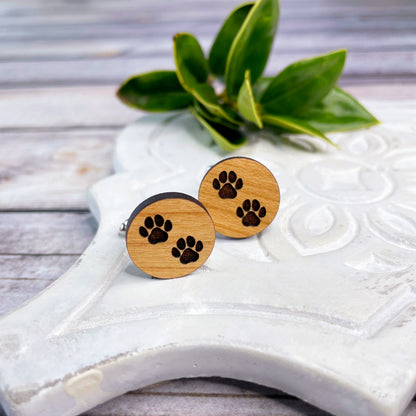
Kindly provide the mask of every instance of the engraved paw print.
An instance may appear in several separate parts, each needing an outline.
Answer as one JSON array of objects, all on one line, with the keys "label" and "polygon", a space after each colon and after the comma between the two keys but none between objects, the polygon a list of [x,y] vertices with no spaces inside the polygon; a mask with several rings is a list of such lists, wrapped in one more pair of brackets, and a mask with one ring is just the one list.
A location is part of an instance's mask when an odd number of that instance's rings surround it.
[{"label": "engraved paw print", "polygon": [[266,208],[260,206],[260,202],[254,198],[251,202],[248,198],[243,202],[242,207],[238,207],[236,211],[236,215],[240,218],[242,218],[242,224],[245,226],[251,226],[255,227],[259,225],[261,221],[261,218],[265,217],[266,213]]},{"label": "engraved paw print", "polygon": [[198,253],[202,251],[203,247],[203,243],[199,240],[196,242],[195,238],[189,235],[186,239],[182,238],[178,239],[176,246],[172,248],[172,255],[177,258],[180,258],[180,262],[183,264],[186,264],[194,262],[200,258]]},{"label": "engraved paw print", "polygon": [[154,219],[150,216],[145,219],[144,226],[139,227],[139,232],[141,236],[145,238],[148,237],[149,244],[155,244],[167,241],[168,237],[168,232],[172,230],[172,224],[170,220],[166,220],[160,215],[155,215]]},{"label": "engraved paw print", "polygon": [[218,194],[220,198],[225,199],[234,199],[237,195],[237,190],[240,190],[243,186],[243,182],[241,178],[237,179],[237,175],[234,171],[230,171],[227,175],[227,171],[222,171],[217,178],[213,179],[213,188],[219,191]]}]

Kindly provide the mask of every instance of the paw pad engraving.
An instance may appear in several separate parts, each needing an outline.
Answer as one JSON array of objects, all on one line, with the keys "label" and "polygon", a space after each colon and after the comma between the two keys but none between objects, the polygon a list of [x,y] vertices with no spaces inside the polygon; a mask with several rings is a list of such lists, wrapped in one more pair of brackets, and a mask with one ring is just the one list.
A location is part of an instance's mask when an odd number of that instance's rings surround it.
[{"label": "paw pad engraving", "polygon": [[265,217],[266,213],[266,207],[261,207],[260,202],[256,199],[251,200],[247,199],[243,202],[242,207],[238,207],[236,211],[236,215],[240,218],[242,218],[242,224],[247,227],[250,226],[256,227],[261,223],[261,218]]},{"label": "paw pad engraving", "polygon": [[218,175],[218,179],[216,178],[214,179],[212,184],[214,189],[218,190],[218,194],[220,198],[225,199],[234,199],[237,195],[237,190],[240,190],[243,186],[243,182],[241,178],[237,178],[236,172],[232,171],[227,172],[223,171]]},{"label": "paw pad engraving", "polygon": [[148,215],[144,222],[144,226],[139,227],[139,232],[141,236],[145,238],[147,237],[150,244],[156,244],[161,243],[167,241],[168,237],[168,233],[172,230],[172,224],[170,220],[166,220],[160,215],[155,215],[154,219]]},{"label": "paw pad engraving", "polygon": [[172,255],[177,258],[179,258],[181,263],[184,264],[195,262],[199,259],[199,254],[197,254],[203,250],[203,243],[199,240],[196,242],[195,238],[189,235],[186,239],[182,238],[178,239],[176,246],[172,248]]},{"label": "paw pad engraving", "polygon": [[[247,157],[230,157],[213,165],[205,175],[201,182],[198,197],[211,216],[217,232],[226,236],[236,238],[243,238],[255,235],[262,231],[271,224],[277,213],[280,202],[280,192],[278,184],[272,172],[261,163]],[[194,234],[197,232],[187,229],[184,234],[175,235],[174,241],[182,235]]]}]

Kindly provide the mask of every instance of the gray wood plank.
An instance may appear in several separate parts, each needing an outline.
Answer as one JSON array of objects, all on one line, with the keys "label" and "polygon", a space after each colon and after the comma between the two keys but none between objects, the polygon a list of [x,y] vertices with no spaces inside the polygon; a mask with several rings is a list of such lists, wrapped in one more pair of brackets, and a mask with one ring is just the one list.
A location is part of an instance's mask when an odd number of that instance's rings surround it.
[{"label": "gray wood plank", "polygon": [[0,315],[8,313],[21,306],[24,302],[28,301],[48,286],[53,281],[43,280],[17,280],[13,279],[9,280],[5,279],[0,279]]},{"label": "gray wood plank", "polygon": [[[192,28],[185,26],[177,25],[167,30],[163,24],[164,30],[159,31],[156,26],[153,32],[139,31],[122,24],[123,33],[108,31],[108,26],[104,26],[106,33],[94,27],[84,26],[77,27],[75,31],[76,35],[71,39],[57,37],[55,31],[51,28],[51,39],[41,41],[34,39],[34,33],[28,33],[26,41],[2,41],[0,52],[0,71],[6,71],[7,67],[1,64],[5,62],[25,61],[29,64],[39,61],[51,61],[51,65],[58,61],[91,60],[105,61],[116,58],[127,59],[148,57],[157,58],[169,58],[172,54],[172,35],[180,30],[194,33],[208,52],[213,41],[219,25],[200,26]],[[279,30],[275,44],[272,59],[278,60],[281,55],[299,53],[310,55],[321,53],[334,49],[345,48],[351,53],[362,52],[404,52],[413,50],[416,45],[416,18],[415,27],[408,31],[401,30],[391,33],[384,31],[365,31],[354,29],[344,32],[339,29],[330,31],[312,31],[305,28],[299,33],[295,24],[293,28],[296,32]],[[74,27],[69,25],[67,29],[69,33],[74,33]],[[284,29],[289,25],[283,24]],[[87,37],[89,42],[84,42]]]},{"label": "gray wood plank", "polygon": [[29,300],[38,294],[71,267],[75,262],[79,256],[75,255],[34,255],[22,254],[20,255],[0,255],[0,316],[13,310],[19,307],[25,302]]},{"label": "gray wood plank", "polygon": [[[160,57],[156,55],[149,59],[148,57],[128,59],[124,58],[101,60],[77,60],[37,62],[4,62],[0,64],[0,86],[5,87],[16,86],[52,85],[69,85],[103,83],[119,84],[133,74],[160,69],[174,69],[173,57],[169,55]],[[397,77],[405,75],[416,77],[416,60],[414,51],[390,52],[363,52],[349,53],[342,78],[368,76],[382,75]],[[288,65],[305,57],[305,53],[292,53],[272,56],[266,69],[266,75],[274,75]],[[154,42],[149,41],[147,46],[150,50]]]},{"label": "gray wood plank", "polygon": [[78,255],[82,253],[91,241],[95,233],[97,226],[95,221],[90,213],[76,212],[0,212],[0,254],[10,255],[11,254],[65,254]]},{"label": "gray wood plank", "polygon": [[[0,36],[0,42],[7,46],[7,42],[18,46],[20,42],[24,41],[34,46],[43,42],[64,42],[80,40],[97,41],[103,40],[108,42],[115,41],[127,43],[134,47],[134,41],[139,46],[150,38],[171,40],[173,34],[180,31],[192,32],[206,43],[213,40],[222,23],[221,17],[218,21],[211,21],[203,22],[195,20],[173,22],[143,23],[131,22],[91,24],[51,24],[32,26],[24,24],[8,26]],[[345,17],[338,22],[333,20],[303,20],[299,21],[287,19],[282,15],[279,24],[279,29],[277,37],[285,52],[296,46],[296,39],[302,39],[307,40],[310,36],[317,41],[323,37],[329,48],[334,37],[339,38],[339,42],[344,43],[346,47],[365,48],[371,51],[371,48],[381,48],[385,45],[390,46],[394,45],[398,48],[411,47],[414,43],[415,22],[411,20],[405,20],[398,25],[383,19],[371,20],[367,23],[363,21]]]},{"label": "gray wood plank", "polygon": [[16,254],[18,255],[0,255],[0,279],[13,280],[17,280],[21,279],[26,280],[44,280],[49,281],[57,278],[65,272],[75,263],[79,256],[77,255],[64,255],[60,254],[46,255]]},{"label": "gray wood plank", "polygon": [[329,414],[296,399],[288,398],[276,398],[260,396],[247,397],[207,396],[182,396],[140,395],[128,394],[108,402],[89,411],[83,414],[85,416],[96,416],[100,415],[113,416],[129,416],[160,415],[181,416],[185,415],[224,416],[234,415],[235,416],[246,416],[250,415],[265,416],[325,416]]},{"label": "gray wood plank", "polygon": [[209,377],[207,378],[196,378],[188,379],[184,378],[163,382],[140,389],[129,393],[129,394],[146,395],[166,395],[175,396],[179,395],[196,396],[208,395],[217,396],[248,396],[252,397],[259,396],[263,396],[285,398],[289,396],[285,393],[269,387],[263,386],[240,380],[217,377]]},{"label": "gray wood plank", "polygon": [[76,129],[68,131],[11,132],[2,134],[2,145],[0,149],[0,160],[4,161],[0,164],[0,210],[15,209],[87,209],[86,198],[86,192],[89,187],[100,179],[110,174],[112,170],[112,162],[113,144],[118,131],[114,129],[105,130],[99,129]]},{"label": "gray wood plank", "polygon": [[[207,35],[215,33],[233,7],[219,8],[219,14],[213,17],[203,15],[201,19],[195,20],[190,16],[184,15],[176,20],[170,19],[168,13],[164,14],[158,13],[148,17],[143,17],[141,12],[133,13],[126,13],[122,16],[118,15],[99,16],[95,13],[70,14],[72,13],[49,15],[44,14],[38,15],[0,16],[0,25],[9,31],[13,28],[14,32],[0,34],[0,42],[9,39],[13,39],[12,33],[27,34],[42,33],[57,29],[61,34],[65,31],[70,39],[80,35],[69,32],[70,27],[74,28],[90,27],[90,33],[100,33],[104,36],[123,33],[125,27],[129,29],[128,37],[133,38],[133,34],[170,34],[177,30],[185,30],[196,29]],[[386,33],[409,32],[415,30],[414,12],[395,18],[391,15],[374,15],[365,19],[354,18],[353,13],[347,14],[340,14],[330,19],[317,15],[312,20],[309,16],[299,17],[286,16],[286,8],[282,6],[279,24],[279,33],[291,33],[296,36],[304,33],[319,32],[345,33],[358,32],[374,33],[374,31]],[[303,31],[298,31],[300,26]]]},{"label": "gray wood plank", "polygon": [[[285,398],[261,396],[247,397],[189,396],[171,396],[128,394],[95,408],[83,414],[85,416],[116,416],[171,415],[169,416],[181,415],[230,416],[266,415],[271,416],[326,416],[330,414],[306,403],[293,398]],[[416,416],[416,405],[413,401],[404,412],[402,416]]]},{"label": "gray wood plank", "polygon": [[131,122],[142,114],[120,103],[115,94],[117,85],[97,86],[46,88],[33,88],[17,90],[2,90],[0,97],[0,125],[2,129],[51,127],[59,129],[67,127],[121,127],[127,123]]},{"label": "gray wood plank", "polygon": [[341,83],[341,85],[352,95],[360,99],[370,98],[373,100],[380,100],[391,101],[393,106],[397,107],[402,105],[406,108],[409,108],[407,104],[400,104],[400,102],[406,102],[406,100],[412,100],[416,99],[416,83],[401,80],[393,81],[388,84],[385,82],[372,82],[368,79],[364,79],[360,80],[355,80],[348,82]]},{"label": "gray wood plank", "polygon": [[[211,16],[223,15],[224,10],[231,9],[241,2],[237,0],[230,0],[226,8],[220,0],[213,2],[205,0],[196,0],[172,1],[166,2],[162,0],[154,1],[147,0],[139,2],[126,1],[110,2],[89,1],[81,4],[77,2],[46,3],[39,1],[29,1],[9,5],[5,7],[9,14],[28,15],[35,16],[43,14],[48,15],[71,13],[75,14],[92,13],[97,15],[101,14],[106,16],[111,15],[121,16],[138,12],[149,12],[153,14],[164,12],[169,14],[170,18],[184,17],[201,18]],[[360,16],[371,15],[404,15],[415,11],[414,3],[407,1],[397,1],[393,3],[386,0],[381,1],[351,2],[326,2],[322,0],[317,2],[281,0],[282,9],[287,9],[291,16],[296,18],[305,17],[313,18],[318,15],[323,16],[334,17],[347,14]]]},{"label": "gray wood plank", "polygon": [[[162,13],[154,2],[142,3],[136,8],[129,2],[125,2],[129,17],[132,21],[121,20],[115,24],[107,20],[110,16],[111,2],[104,6],[94,3],[81,8],[62,3],[55,11],[59,17],[70,9],[72,13],[89,10],[93,17],[104,10],[103,22],[96,24],[87,24],[82,19],[77,25],[63,24],[12,25],[3,31],[1,39],[13,39],[19,41],[22,48],[20,54],[10,46],[3,48],[3,59],[21,59],[27,61],[30,56],[36,61],[22,62],[3,62],[0,66],[0,84],[4,86],[32,85],[36,83],[44,85],[57,84],[74,84],[119,82],[139,69],[144,71],[162,67],[173,68],[170,35],[178,30],[190,30],[202,35],[201,41],[204,47],[208,48],[217,29],[214,23],[222,21],[219,14],[225,7],[212,7],[209,2],[188,3],[185,13],[184,5],[164,5]],[[416,7],[404,2],[400,6],[374,3],[362,8],[360,4],[329,6],[322,2],[321,7],[309,9],[304,21],[291,20],[290,9],[298,19],[299,11],[309,7],[306,2],[302,8],[291,6],[292,2],[282,2],[282,32],[279,36],[268,72],[275,72],[291,62],[303,57],[305,53],[310,55],[341,47],[348,47],[351,53],[345,71],[346,77],[354,77],[374,75],[415,76],[414,48],[416,40],[414,26],[406,33],[400,25],[392,25],[398,32],[386,33],[386,25],[377,26],[380,30],[375,33],[367,26],[367,20],[372,22],[375,17],[382,16],[385,22],[387,15],[391,24],[396,21],[390,14],[379,14],[391,8],[390,13],[399,10],[404,15],[397,21],[414,23],[412,16],[416,15]],[[319,22],[312,19],[311,10],[320,13],[330,12],[331,31],[321,31]],[[40,39],[48,39],[55,42],[63,39],[63,48],[44,44],[44,49],[35,43]],[[82,47],[79,41],[68,45],[68,39],[95,39],[96,44]],[[347,23],[354,22],[364,33],[348,27],[344,32],[337,19]],[[43,7],[42,3],[33,2],[26,18],[31,19],[35,11]],[[26,55],[27,46],[22,39],[29,39],[35,46],[35,51]],[[361,19],[359,13],[364,10],[372,13],[370,19]],[[312,22],[319,31],[315,32],[308,30],[307,22]],[[27,8],[18,8],[22,17]],[[143,11],[149,10],[150,15],[140,16]],[[178,20],[171,21],[176,12]],[[39,57],[46,61],[36,62]],[[47,16],[52,13],[49,6]],[[203,19],[208,19],[206,26]],[[286,17],[285,10],[290,11]],[[180,26],[183,21],[186,27]],[[120,37],[120,42],[114,43]]]},{"label": "gray wood plank", "polygon": [[24,42],[19,41],[13,42],[1,42],[0,61],[13,61],[20,60],[25,61],[48,60],[77,59],[101,59],[126,55],[134,44],[134,40],[130,39],[113,40],[113,39],[90,40],[86,43],[85,40],[61,40],[57,39],[46,41],[36,41],[32,39]]},{"label": "gray wood plank", "polygon": [[[109,86],[90,86],[19,89],[2,90],[0,97],[0,132],[27,129],[42,129],[47,128],[56,130],[71,128],[108,128],[119,129],[145,114],[124,105],[115,97],[116,85]],[[346,85],[346,89],[360,99],[371,98],[382,98],[386,100],[400,100],[416,98],[416,82],[399,79],[395,82],[381,82],[377,79],[365,78],[366,79],[343,80],[340,85]]]}]

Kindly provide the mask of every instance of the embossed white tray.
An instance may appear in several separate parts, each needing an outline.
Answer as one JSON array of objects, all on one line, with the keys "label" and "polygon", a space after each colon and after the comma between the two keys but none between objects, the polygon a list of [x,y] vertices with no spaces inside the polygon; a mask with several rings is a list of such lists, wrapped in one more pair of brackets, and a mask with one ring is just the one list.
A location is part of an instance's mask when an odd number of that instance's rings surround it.
[{"label": "embossed white tray", "polygon": [[117,227],[145,197],[164,191],[178,191],[197,196],[199,183],[209,166],[226,156],[210,145],[210,138],[190,116],[176,114],[149,116],[126,128],[118,139],[114,164],[119,173],[96,184],[88,195],[91,208],[100,225],[93,243],[67,273],[33,300],[0,320],[0,400],[10,416],[73,416],[124,392],[167,379],[211,375],[242,379],[282,389],[337,415],[398,416],[416,391],[416,265],[416,152],[415,103],[371,103],[366,103],[386,124],[363,131],[330,135],[341,147],[340,152],[305,136],[280,141],[270,137],[258,138],[235,154],[256,158],[274,172],[282,191],[281,208],[273,224],[259,236],[239,241],[220,237],[207,264],[190,276],[166,281],[153,279],[139,271],[129,260]]}]

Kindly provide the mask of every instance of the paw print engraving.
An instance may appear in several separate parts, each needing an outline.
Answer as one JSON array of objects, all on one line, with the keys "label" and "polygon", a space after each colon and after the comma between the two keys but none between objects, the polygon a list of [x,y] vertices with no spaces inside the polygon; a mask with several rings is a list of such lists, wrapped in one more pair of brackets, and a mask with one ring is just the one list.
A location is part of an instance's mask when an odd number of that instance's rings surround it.
[{"label": "paw print engraving", "polygon": [[237,174],[233,171],[228,172],[222,171],[217,178],[213,179],[213,188],[218,190],[218,194],[220,198],[225,199],[234,199],[237,195],[237,190],[240,190],[243,186],[243,182],[241,178],[237,178]]},{"label": "paw print engraving", "polygon": [[139,227],[139,232],[141,236],[145,238],[147,237],[150,244],[154,244],[161,243],[167,241],[168,237],[168,232],[172,230],[172,224],[170,220],[166,220],[160,215],[155,215],[154,219],[148,215],[144,222],[144,226]]},{"label": "paw print engraving", "polygon": [[259,225],[261,221],[261,218],[265,217],[266,213],[266,208],[260,206],[260,202],[254,198],[251,202],[248,198],[243,202],[242,207],[238,207],[236,211],[236,215],[240,218],[242,218],[242,224],[245,226],[251,226],[255,227]]},{"label": "paw print engraving", "polygon": [[179,258],[181,263],[184,264],[195,262],[199,259],[199,254],[197,254],[203,250],[203,243],[199,240],[196,242],[195,238],[189,235],[186,239],[182,238],[178,239],[176,246],[172,248],[172,255],[177,258]]}]

